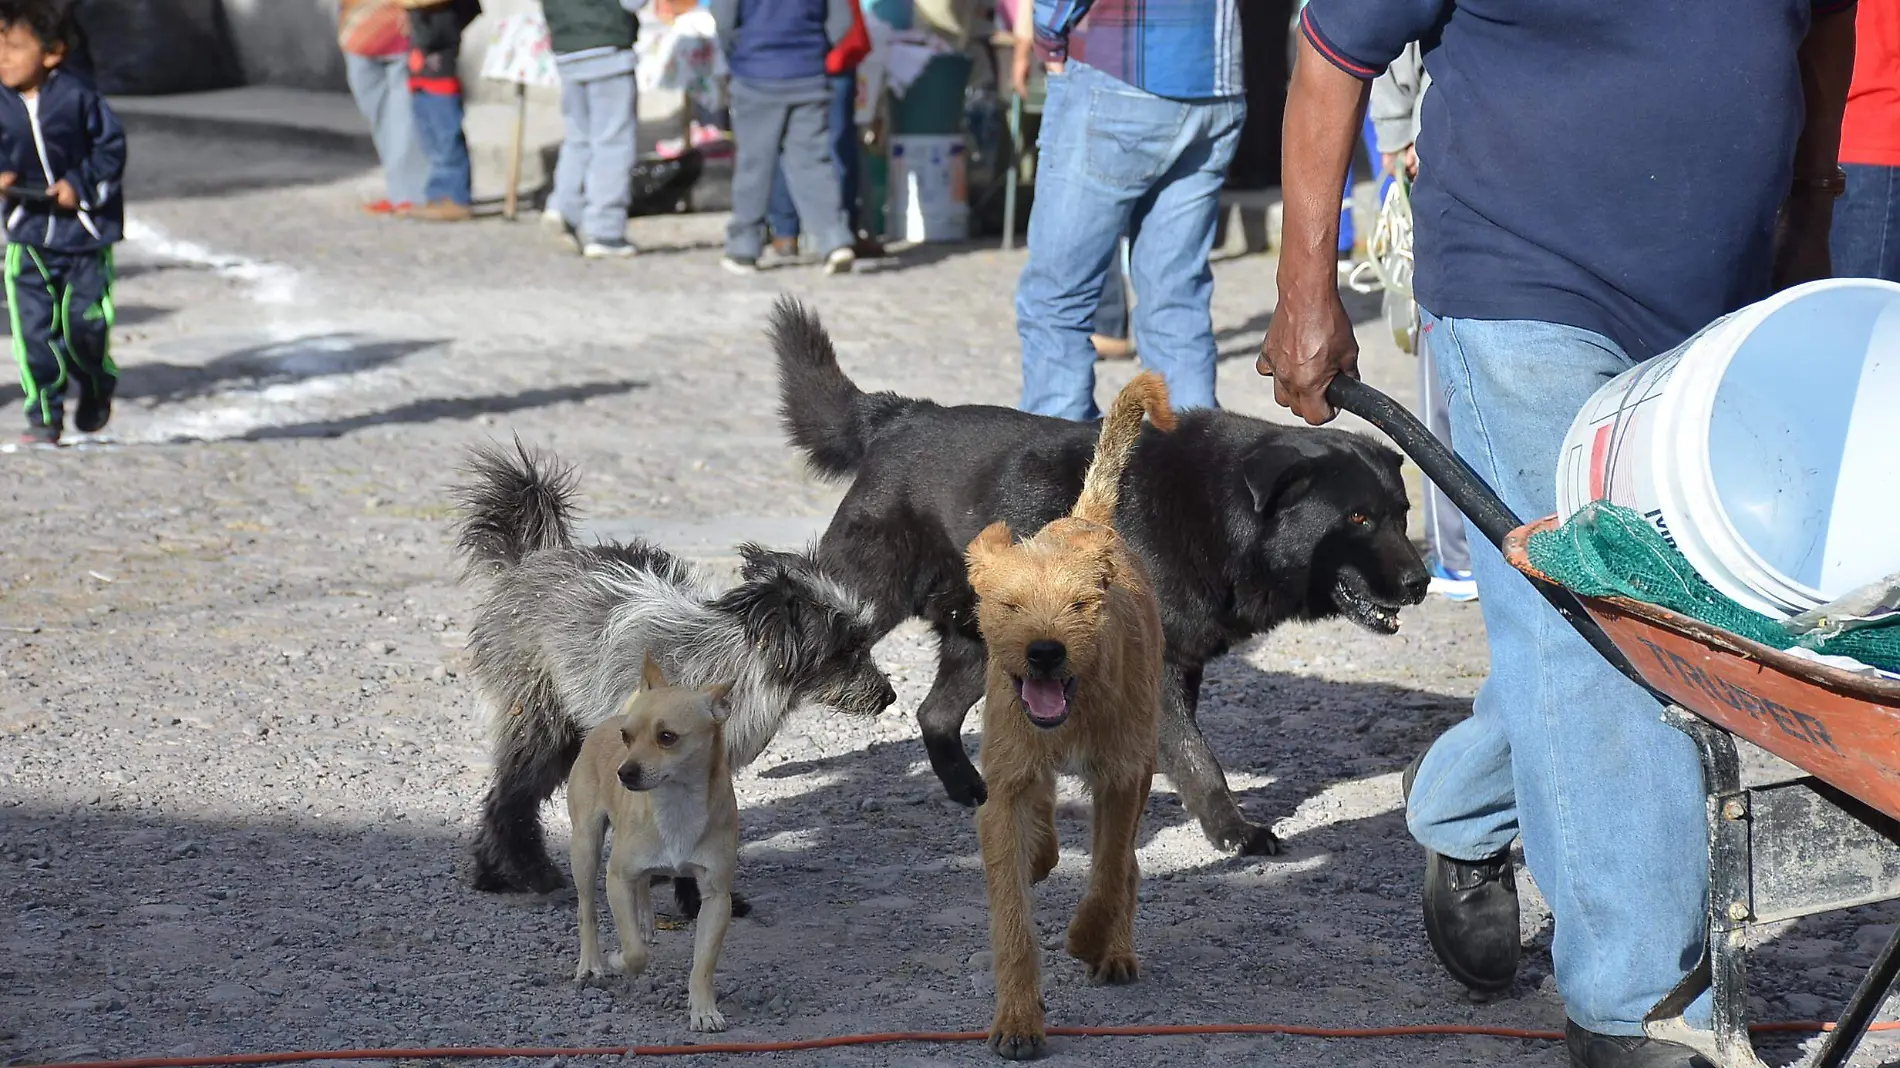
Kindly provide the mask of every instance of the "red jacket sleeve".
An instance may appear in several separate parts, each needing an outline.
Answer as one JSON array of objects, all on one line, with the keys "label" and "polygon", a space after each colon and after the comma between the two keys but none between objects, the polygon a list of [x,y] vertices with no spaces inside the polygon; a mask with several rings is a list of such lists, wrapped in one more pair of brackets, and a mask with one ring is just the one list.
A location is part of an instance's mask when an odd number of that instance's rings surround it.
[{"label": "red jacket sleeve", "polygon": [[826,70],[828,74],[839,75],[853,70],[868,56],[872,49],[870,40],[859,0],[848,0],[852,13],[851,27],[843,39],[836,44],[826,57]]}]

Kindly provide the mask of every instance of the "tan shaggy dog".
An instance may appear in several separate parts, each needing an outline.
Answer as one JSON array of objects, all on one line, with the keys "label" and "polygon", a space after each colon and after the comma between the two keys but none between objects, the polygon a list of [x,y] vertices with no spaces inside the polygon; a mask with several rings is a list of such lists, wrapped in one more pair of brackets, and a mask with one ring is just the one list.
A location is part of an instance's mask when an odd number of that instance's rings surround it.
[{"label": "tan shaggy dog", "polygon": [[[618,972],[637,977],[645,971],[656,929],[649,885],[655,874],[695,877],[704,896],[698,918],[689,985],[689,1027],[694,1031],[723,1031],[727,1022],[717,1009],[713,977],[731,917],[731,891],[740,837],[736,801],[724,740],[729,684],[703,690],[671,688],[650,656],[644,663],[641,688],[628,699],[621,714],[603,722],[587,735],[568,781],[568,801],[573,830],[571,860],[579,902],[580,956],[575,975],[580,982]],[[602,958],[597,931],[596,885],[605,834],[611,829],[613,842],[605,886],[621,950],[611,958]]]},{"label": "tan shaggy dog", "polygon": [[988,657],[981,760],[990,793],[977,818],[988,891],[997,1006],[989,1038],[991,1049],[1007,1059],[1030,1059],[1040,1054],[1046,1035],[1031,888],[1055,868],[1060,852],[1054,824],[1055,776],[1061,769],[1081,776],[1093,796],[1090,885],[1068,930],[1067,950],[1086,965],[1092,982],[1126,984],[1138,976],[1132,934],[1138,879],[1136,836],[1154,772],[1164,637],[1157,603],[1144,569],[1113,528],[1121,477],[1141,432],[1143,411],[1163,431],[1174,427],[1165,384],[1156,374],[1144,372],[1119,393],[1102,425],[1097,449],[1074,510],[1020,543],[1000,521],[986,528],[968,547],[967,562]]}]

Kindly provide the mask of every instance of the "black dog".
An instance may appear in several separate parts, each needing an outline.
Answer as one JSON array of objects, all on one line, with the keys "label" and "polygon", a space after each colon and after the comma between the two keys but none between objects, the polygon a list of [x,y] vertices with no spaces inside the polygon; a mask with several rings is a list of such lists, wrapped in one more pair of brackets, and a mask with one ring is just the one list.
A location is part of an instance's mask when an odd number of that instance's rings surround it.
[{"label": "black dog", "polygon": [[[1271,830],[1244,819],[1194,718],[1204,665],[1236,643],[1288,621],[1344,616],[1380,634],[1397,631],[1399,607],[1423,600],[1430,577],[1405,532],[1408,505],[1396,452],[1344,431],[1288,428],[1222,411],[1183,411],[1174,433],[1145,432],[1124,480],[1116,526],[1147,568],[1161,605],[1167,644],[1159,762],[1214,845],[1253,855],[1279,852]],[[961,743],[961,723],[984,691],[985,656],[962,556],[972,537],[996,520],[1028,533],[1061,516],[1075,503],[1095,444],[1096,427],[989,406],[946,406],[887,393],[865,394],[840,370],[830,340],[815,316],[787,298],[773,310],[770,333],[780,364],[782,415],[789,436],[823,476],[854,479],[818,548],[821,567],[851,583],[870,604],[877,635],[916,615],[931,623],[940,641],[940,668],[917,714],[932,764],[951,798],[968,806],[984,801],[987,789]]]}]

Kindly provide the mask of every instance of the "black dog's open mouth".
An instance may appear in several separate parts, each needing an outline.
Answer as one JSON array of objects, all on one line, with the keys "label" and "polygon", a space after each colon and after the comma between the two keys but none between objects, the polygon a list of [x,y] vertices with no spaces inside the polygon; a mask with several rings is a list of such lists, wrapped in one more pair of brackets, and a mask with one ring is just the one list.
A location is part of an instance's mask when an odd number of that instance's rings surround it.
[{"label": "black dog's open mouth", "polygon": [[1355,571],[1342,571],[1334,583],[1333,599],[1343,614],[1367,629],[1382,634],[1395,634],[1400,628],[1399,612],[1402,605],[1387,603],[1376,597],[1366,587],[1365,580]]},{"label": "black dog's open mouth", "polygon": [[1029,719],[1040,728],[1052,729],[1062,724],[1069,716],[1070,702],[1078,685],[1078,679],[1072,676],[1066,679],[1030,679],[1018,678],[1014,680],[1015,689]]}]

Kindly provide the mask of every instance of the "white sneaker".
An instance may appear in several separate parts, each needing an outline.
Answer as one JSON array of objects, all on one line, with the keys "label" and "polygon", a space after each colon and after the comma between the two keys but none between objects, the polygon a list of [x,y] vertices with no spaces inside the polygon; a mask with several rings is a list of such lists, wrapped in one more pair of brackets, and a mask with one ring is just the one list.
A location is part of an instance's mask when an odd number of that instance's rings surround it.
[{"label": "white sneaker", "polygon": [[828,276],[852,272],[856,261],[855,251],[847,245],[834,250],[826,256],[823,267],[823,273]]},{"label": "white sneaker", "polygon": [[589,259],[621,259],[630,258],[636,255],[638,249],[631,243],[623,240],[615,242],[587,241],[582,250],[582,255]]},{"label": "white sneaker", "polygon": [[732,274],[743,276],[755,275],[759,273],[758,261],[737,258],[730,255],[722,255],[720,262],[721,268]]}]

